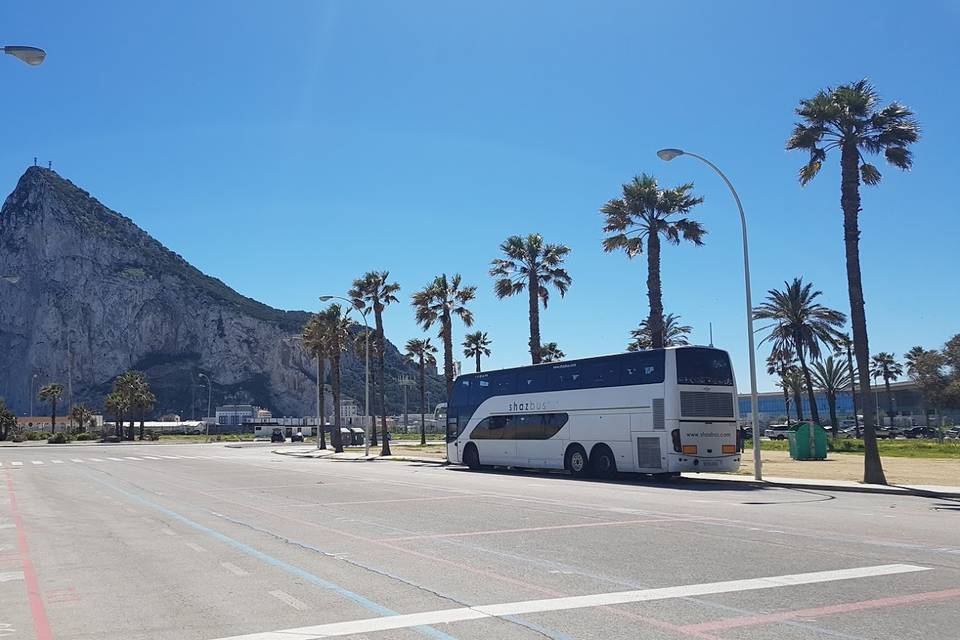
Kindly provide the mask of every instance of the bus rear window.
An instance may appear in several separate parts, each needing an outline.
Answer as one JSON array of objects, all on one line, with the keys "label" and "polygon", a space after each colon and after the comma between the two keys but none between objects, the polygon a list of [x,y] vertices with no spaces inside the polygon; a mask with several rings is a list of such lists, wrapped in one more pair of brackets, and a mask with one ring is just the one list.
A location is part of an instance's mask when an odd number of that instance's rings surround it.
[{"label": "bus rear window", "polygon": [[728,356],[725,352],[707,348],[685,348],[676,350],[677,378],[677,384],[728,386],[733,386],[733,375]]}]

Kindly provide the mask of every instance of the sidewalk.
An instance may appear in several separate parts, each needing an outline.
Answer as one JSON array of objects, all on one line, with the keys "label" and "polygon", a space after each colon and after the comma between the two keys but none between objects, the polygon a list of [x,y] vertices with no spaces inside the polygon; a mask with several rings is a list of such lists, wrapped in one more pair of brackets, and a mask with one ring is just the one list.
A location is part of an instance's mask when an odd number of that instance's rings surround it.
[{"label": "sidewalk", "polygon": [[[937,485],[880,485],[838,480],[801,479],[770,476],[759,482],[748,476],[713,473],[683,473],[682,478],[687,481],[723,485],[728,487],[781,488],[886,494],[891,495],[916,496],[950,499],[960,499],[960,487]],[[364,456],[361,452],[347,451],[336,455],[331,449],[319,450],[313,447],[281,451],[275,449],[274,454],[306,458],[329,458],[340,461],[397,461],[433,464],[440,466],[447,465],[447,461],[437,457],[415,456],[397,456],[381,457],[377,455]]]}]

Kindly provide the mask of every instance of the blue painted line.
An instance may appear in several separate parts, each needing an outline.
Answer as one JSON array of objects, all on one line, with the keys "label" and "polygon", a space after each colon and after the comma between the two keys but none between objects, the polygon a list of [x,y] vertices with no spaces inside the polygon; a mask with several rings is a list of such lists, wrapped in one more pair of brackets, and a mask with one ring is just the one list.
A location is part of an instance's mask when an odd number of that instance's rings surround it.
[{"label": "blue painted line", "polygon": [[[90,476],[97,482],[133,500],[138,502],[251,556],[289,573],[299,577],[319,587],[330,590],[382,616],[400,615],[399,613],[381,605],[363,596],[322,578],[301,568],[269,555],[253,547],[190,519],[142,496],[127,491],[101,478]],[[412,627],[423,634],[438,640],[458,640],[454,637],[427,626]]]}]

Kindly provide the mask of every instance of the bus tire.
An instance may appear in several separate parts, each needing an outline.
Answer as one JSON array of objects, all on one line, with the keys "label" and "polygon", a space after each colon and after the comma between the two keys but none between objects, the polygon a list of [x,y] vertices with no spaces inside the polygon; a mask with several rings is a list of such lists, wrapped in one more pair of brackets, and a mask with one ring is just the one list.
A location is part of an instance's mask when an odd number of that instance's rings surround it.
[{"label": "bus tire", "polygon": [[616,463],[613,453],[607,445],[603,444],[598,444],[593,447],[589,460],[592,472],[595,477],[603,479],[611,479],[615,477],[617,473]]},{"label": "bus tire", "polygon": [[586,452],[582,446],[578,444],[573,444],[568,447],[565,458],[565,468],[570,471],[572,476],[581,478],[589,476],[590,470],[589,459]]},{"label": "bus tire", "polygon": [[471,470],[479,470],[481,467],[478,451],[475,444],[471,442],[466,445],[463,454],[463,461]]}]

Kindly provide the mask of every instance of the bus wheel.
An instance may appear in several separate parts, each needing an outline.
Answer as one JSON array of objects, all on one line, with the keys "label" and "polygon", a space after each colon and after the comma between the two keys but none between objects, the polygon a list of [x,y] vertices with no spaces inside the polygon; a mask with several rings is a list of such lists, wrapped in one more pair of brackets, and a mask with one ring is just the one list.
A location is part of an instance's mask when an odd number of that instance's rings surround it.
[{"label": "bus wheel", "polygon": [[594,447],[589,460],[594,476],[603,479],[609,479],[614,478],[617,472],[615,460],[611,450],[605,444],[599,444]]},{"label": "bus wheel", "polygon": [[575,477],[588,477],[590,469],[586,452],[580,444],[574,444],[569,447],[566,455],[565,466],[571,473]]},{"label": "bus wheel", "polygon": [[475,470],[480,469],[480,462],[478,452],[476,446],[472,443],[468,443],[464,450],[463,457],[463,461],[470,469]]}]

